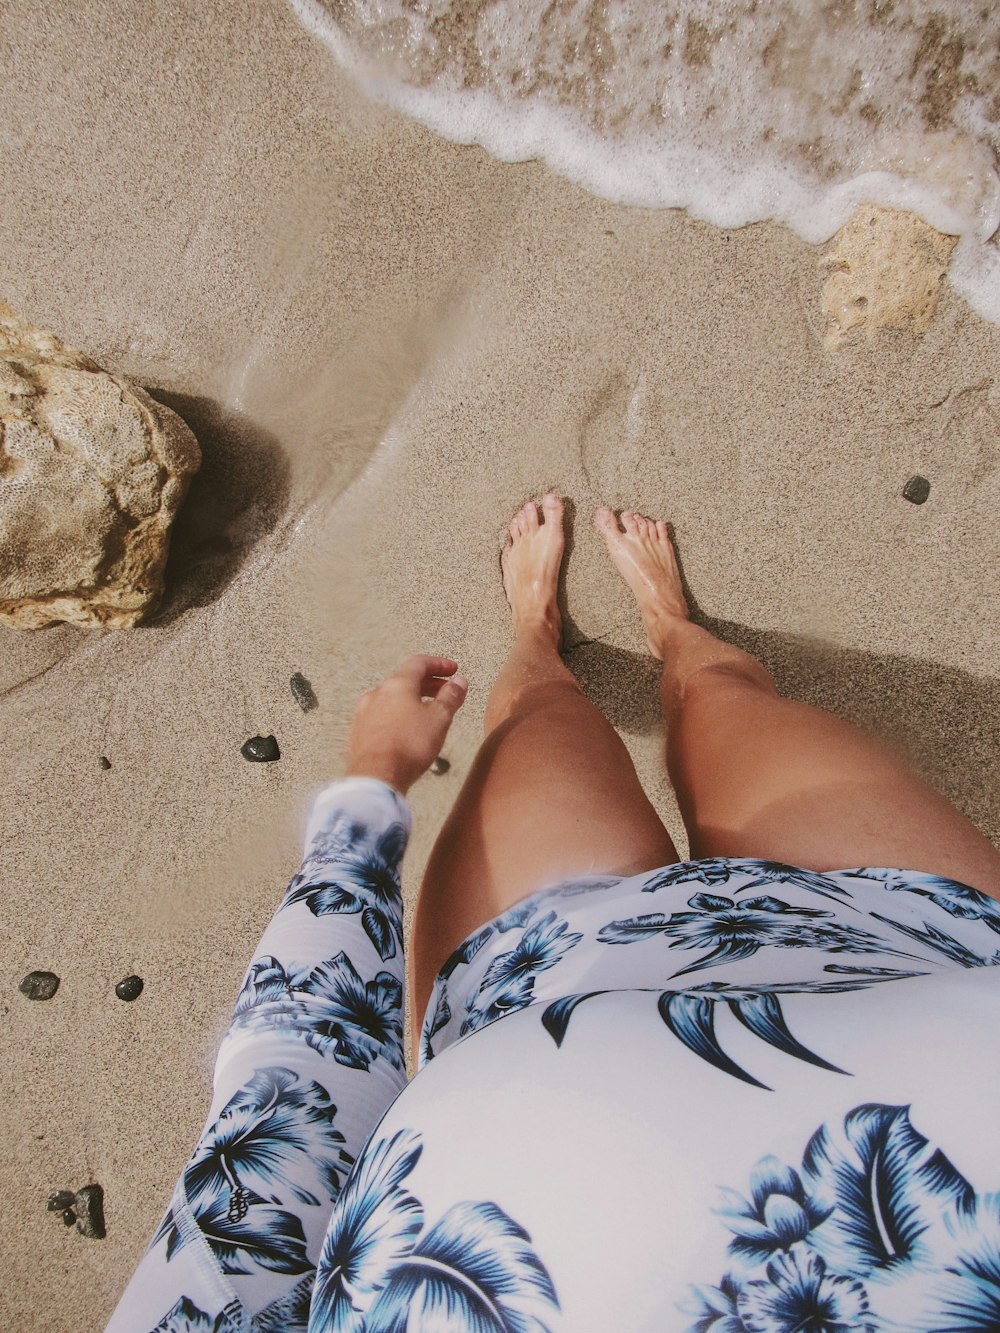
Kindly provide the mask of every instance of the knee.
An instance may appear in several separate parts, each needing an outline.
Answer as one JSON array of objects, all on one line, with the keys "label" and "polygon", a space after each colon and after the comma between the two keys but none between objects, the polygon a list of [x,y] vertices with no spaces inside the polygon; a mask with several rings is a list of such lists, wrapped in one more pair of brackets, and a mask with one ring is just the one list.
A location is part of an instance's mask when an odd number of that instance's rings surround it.
[{"label": "knee", "polygon": [[703,691],[725,689],[729,692],[734,688],[746,687],[777,696],[778,690],[773,678],[763,665],[751,655],[736,647],[727,645],[728,651],[717,660],[703,663],[684,680],[680,693],[682,699],[694,693],[699,694]]},{"label": "knee", "polygon": [[582,687],[568,671],[565,677],[553,678],[524,684],[511,693],[496,707],[487,709],[485,720],[485,729],[487,736],[498,726],[504,723],[521,722],[542,711],[548,715],[577,707],[578,700],[585,698]]}]

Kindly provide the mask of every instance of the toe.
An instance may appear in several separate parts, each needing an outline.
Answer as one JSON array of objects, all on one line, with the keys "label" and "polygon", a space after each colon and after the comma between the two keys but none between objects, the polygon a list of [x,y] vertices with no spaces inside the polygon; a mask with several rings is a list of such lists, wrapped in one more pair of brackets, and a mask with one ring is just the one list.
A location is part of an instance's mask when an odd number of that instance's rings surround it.
[{"label": "toe", "polygon": [[666,523],[662,520],[657,520],[656,525],[656,534],[660,540],[665,540],[668,536]]},{"label": "toe", "polygon": [[595,512],[594,520],[596,528],[606,536],[617,535],[619,531],[613,512],[608,506],[599,506]]},{"label": "toe", "polygon": [[623,510],[621,514],[621,522],[626,532],[631,535],[636,535],[638,530],[636,522],[636,517],[632,511],[628,510]]},{"label": "toe", "polygon": [[647,528],[648,526],[646,518],[640,514],[636,514],[635,517],[636,529],[639,536],[645,537],[647,533]]},{"label": "toe", "polygon": [[544,513],[554,517],[561,513],[563,508],[561,498],[553,492],[547,492],[543,497],[542,504]]},{"label": "toe", "polygon": [[537,529],[539,522],[537,507],[534,501],[528,501],[525,506],[523,512],[526,528],[529,532]]}]

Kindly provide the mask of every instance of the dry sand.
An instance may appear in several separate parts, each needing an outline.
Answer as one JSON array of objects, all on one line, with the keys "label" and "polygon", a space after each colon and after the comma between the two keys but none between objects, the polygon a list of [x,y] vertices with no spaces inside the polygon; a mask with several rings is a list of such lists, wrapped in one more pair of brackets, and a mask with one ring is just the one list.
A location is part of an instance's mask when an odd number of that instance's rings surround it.
[{"label": "dry sand", "polygon": [[[446,749],[452,772],[419,782],[404,886],[411,901],[426,855],[478,743],[484,700],[510,635],[497,562],[500,532],[521,500],[552,486],[571,502],[567,657],[623,732],[651,797],[681,841],[661,763],[652,669],[635,613],[589,524],[597,503],[630,504],[673,520],[692,596],[709,623],[762,655],[785,689],[907,740],[930,776],[996,840],[1000,832],[996,775],[1000,656],[996,597],[1000,332],[979,322],[948,290],[926,336],[896,333],[826,352],[816,253],[777,227],[723,233],[676,214],[616,208],[532,165],[503,165],[364,103],[279,0],[182,0],[152,9],[117,0],[72,7],[49,0],[12,0],[0,39],[5,80],[0,293],[29,318],[164,397],[198,432],[207,458],[179,526],[169,605],[152,627],[104,635],[66,627],[0,637],[3,741],[4,1063],[8,1093],[0,1326],[13,1330],[101,1329],[160,1215],[206,1110],[213,1054],[247,958],[297,860],[309,794],[337,772],[352,698],[410,650],[454,654],[473,684]],[[44,1209],[48,1191],[94,1180],[105,1186],[108,1239],[89,1242]],[[16,991],[23,973],[49,967],[63,978],[54,1000],[31,1004]],[[238,746],[257,731],[279,737],[280,764],[248,765]],[[302,715],[287,688],[295,669],[312,679],[321,709]],[[931,500],[918,509],[899,495],[912,472],[931,479]],[[134,1005],[114,998],[114,982],[135,971],[147,985]]]}]

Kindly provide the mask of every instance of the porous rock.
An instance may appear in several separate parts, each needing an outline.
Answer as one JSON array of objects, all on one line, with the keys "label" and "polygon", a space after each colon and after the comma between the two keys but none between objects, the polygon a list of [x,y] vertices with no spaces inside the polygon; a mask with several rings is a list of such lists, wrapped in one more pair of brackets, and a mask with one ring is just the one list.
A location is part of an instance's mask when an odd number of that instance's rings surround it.
[{"label": "porous rock", "polygon": [[161,596],[171,523],[202,458],[197,442],[183,420],[127,380],[106,371],[47,332],[31,326],[0,301],[0,624],[31,630],[59,621],[110,628],[130,628],[156,607]]},{"label": "porous rock", "polygon": [[870,340],[882,329],[906,329],[919,334],[927,331],[937,307],[941,284],[958,239],[938,232],[914,213],[868,204],[858,209],[832,239],[820,261],[828,275],[823,290],[822,307],[829,320],[824,340],[828,348],[837,349],[854,333],[862,331]]}]

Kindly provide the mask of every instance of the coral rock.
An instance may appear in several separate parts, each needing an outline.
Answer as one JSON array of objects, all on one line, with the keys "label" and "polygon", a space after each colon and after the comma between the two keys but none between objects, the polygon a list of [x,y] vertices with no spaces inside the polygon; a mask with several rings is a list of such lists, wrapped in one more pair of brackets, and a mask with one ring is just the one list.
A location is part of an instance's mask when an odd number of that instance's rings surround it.
[{"label": "coral rock", "polygon": [[936,311],[941,284],[958,238],[938,233],[914,213],[868,205],[858,209],[831,241],[820,262],[829,272],[823,291],[822,305],[829,322],[825,337],[826,347],[838,349],[853,332],[863,330],[870,340],[882,329],[907,329],[916,333],[926,332]]},{"label": "coral rock", "polygon": [[0,623],[25,630],[59,621],[114,628],[130,627],[155,608],[161,596],[171,523],[202,456],[193,434],[177,415],[123,378],[110,374],[48,333],[30,326],[0,301]]}]

